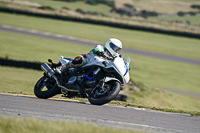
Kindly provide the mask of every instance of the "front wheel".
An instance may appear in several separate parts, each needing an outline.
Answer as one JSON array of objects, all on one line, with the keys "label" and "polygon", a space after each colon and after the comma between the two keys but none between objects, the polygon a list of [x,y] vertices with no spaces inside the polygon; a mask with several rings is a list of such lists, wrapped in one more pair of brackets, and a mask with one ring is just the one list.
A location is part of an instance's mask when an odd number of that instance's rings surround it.
[{"label": "front wheel", "polygon": [[50,78],[46,75],[42,77],[41,77],[36,84],[34,88],[34,94],[39,98],[41,98],[46,99],[54,96],[60,92],[60,89],[56,84],[55,80],[54,80]]},{"label": "front wheel", "polygon": [[91,104],[98,105],[102,105],[107,103],[114,99],[118,94],[120,90],[120,83],[116,81],[108,81],[110,82],[106,82],[102,88],[98,87],[100,88],[96,88],[92,90],[89,94],[89,95],[88,99]]}]

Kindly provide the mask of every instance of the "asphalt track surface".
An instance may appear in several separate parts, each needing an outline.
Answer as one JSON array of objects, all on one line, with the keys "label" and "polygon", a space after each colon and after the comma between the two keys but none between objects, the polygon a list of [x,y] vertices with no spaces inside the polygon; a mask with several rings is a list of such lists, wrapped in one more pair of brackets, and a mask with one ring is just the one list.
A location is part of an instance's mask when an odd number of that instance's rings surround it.
[{"label": "asphalt track surface", "polygon": [[[44,38],[60,41],[71,43],[84,45],[93,47],[97,45],[99,43],[93,41],[85,40],[78,38],[66,36],[58,34],[56,34],[45,32],[28,29],[15,27],[6,25],[1,25],[0,23],[0,30],[12,32],[17,33],[34,36]],[[123,48],[123,52],[145,56],[146,56],[159,59],[167,60],[184,63],[195,65],[200,65],[200,60],[191,59],[187,58],[180,57],[169,55],[163,54],[147,51],[134,49],[128,48]]]},{"label": "asphalt track surface", "polygon": [[87,122],[101,126],[105,126],[123,128],[136,130],[156,132],[166,133],[177,132],[185,132],[200,133],[200,117],[191,116],[187,114],[170,113],[154,111],[149,110],[145,109],[132,108],[128,107],[122,107],[110,105],[98,106],[83,102],[74,101],[68,100],[44,99],[40,99],[33,97],[19,95],[19,96],[7,94],[0,94],[0,115],[6,116],[29,117],[34,117],[42,119],[53,120],[65,120],[72,121]]}]

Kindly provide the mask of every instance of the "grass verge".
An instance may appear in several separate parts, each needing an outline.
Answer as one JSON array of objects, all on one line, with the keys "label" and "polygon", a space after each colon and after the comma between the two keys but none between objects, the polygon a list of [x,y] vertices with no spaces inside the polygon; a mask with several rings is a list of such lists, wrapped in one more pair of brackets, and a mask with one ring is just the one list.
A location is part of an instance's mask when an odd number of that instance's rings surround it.
[{"label": "grass verge", "polygon": [[37,133],[46,133],[48,132],[53,133],[60,132],[79,133],[100,133],[104,132],[115,133],[122,133],[120,132],[127,133],[141,133],[143,132],[127,130],[123,129],[117,129],[105,127],[101,127],[94,125],[78,122],[60,121],[54,121],[42,120],[34,118],[21,118],[3,117],[1,115],[0,120],[0,132],[3,133]]},{"label": "grass verge", "polygon": [[175,109],[167,108],[153,107],[141,105],[134,104],[132,103],[120,102],[116,101],[112,101],[111,104],[117,105],[121,105],[127,107],[133,107],[144,108],[152,110],[161,111],[174,113],[178,113],[189,114],[192,116],[200,116],[200,112],[198,111],[191,111],[183,110]]}]

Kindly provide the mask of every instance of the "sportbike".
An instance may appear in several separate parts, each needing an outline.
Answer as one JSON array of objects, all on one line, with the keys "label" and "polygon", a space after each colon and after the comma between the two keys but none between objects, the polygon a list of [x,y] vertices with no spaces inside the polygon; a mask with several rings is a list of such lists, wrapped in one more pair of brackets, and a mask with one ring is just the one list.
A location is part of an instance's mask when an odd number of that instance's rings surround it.
[{"label": "sportbike", "polygon": [[57,64],[53,63],[51,59],[47,60],[52,64],[42,63],[40,68],[44,71],[44,75],[37,82],[34,88],[34,92],[37,97],[46,99],[54,96],[61,93],[70,98],[75,97],[88,98],[89,102],[96,105],[102,105],[107,103],[114,99],[122,89],[122,86],[126,83],[128,83],[130,79],[129,74],[129,70],[130,58],[123,54],[118,53],[110,60],[97,56],[92,57],[90,61],[85,65],[81,67],[71,68],[61,72],[61,67],[68,62],[74,60],[70,58],[65,58],[61,56]]}]

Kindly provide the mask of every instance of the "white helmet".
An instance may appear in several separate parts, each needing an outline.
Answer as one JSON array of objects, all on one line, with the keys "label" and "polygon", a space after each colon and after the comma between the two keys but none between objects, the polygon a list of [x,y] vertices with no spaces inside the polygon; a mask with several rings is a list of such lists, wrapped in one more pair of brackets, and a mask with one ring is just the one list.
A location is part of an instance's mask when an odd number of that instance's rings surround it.
[{"label": "white helmet", "polygon": [[110,38],[106,43],[105,48],[109,51],[112,56],[116,56],[114,55],[119,52],[122,48],[122,42],[119,40],[114,38]]}]

